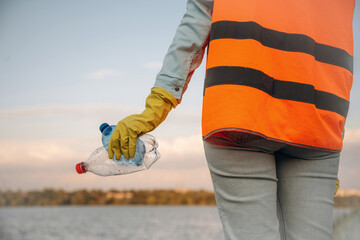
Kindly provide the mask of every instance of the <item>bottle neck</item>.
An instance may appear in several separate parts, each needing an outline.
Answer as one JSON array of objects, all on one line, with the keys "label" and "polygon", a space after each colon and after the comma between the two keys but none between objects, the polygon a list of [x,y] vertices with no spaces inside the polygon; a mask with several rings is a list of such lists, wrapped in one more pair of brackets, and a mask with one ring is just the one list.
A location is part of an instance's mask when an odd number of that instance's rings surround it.
[{"label": "bottle neck", "polygon": [[82,163],[78,163],[76,166],[76,171],[80,174],[86,173],[87,172],[86,167],[86,166],[85,162],[80,162]]}]

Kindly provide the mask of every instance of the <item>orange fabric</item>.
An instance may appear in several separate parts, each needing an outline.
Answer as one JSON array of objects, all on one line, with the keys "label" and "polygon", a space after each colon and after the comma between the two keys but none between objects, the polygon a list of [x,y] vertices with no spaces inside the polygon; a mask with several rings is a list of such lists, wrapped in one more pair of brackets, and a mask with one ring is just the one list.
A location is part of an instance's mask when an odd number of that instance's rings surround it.
[{"label": "orange fabric", "polygon": [[[220,131],[224,129],[238,131],[251,132],[272,139],[283,141],[295,145],[337,150],[341,150],[342,146],[342,141],[341,132],[344,126],[345,118],[333,112],[317,109],[311,104],[287,100],[280,100],[272,97],[261,91],[251,87],[236,85],[218,85],[206,89],[204,99],[204,108],[206,111],[202,118],[203,127],[202,129],[205,139],[214,131]],[[219,120],[219,113],[221,113],[221,120]],[[328,141],[333,138],[335,141]]]},{"label": "orange fabric", "polygon": [[[214,134],[221,131],[233,131],[251,133],[273,140],[299,146],[320,149],[327,151],[340,151],[342,147],[342,133],[345,122],[345,117],[335,112],[318,108],[313,104],[297,101],[278,99],[256,88],[233,84],[221,85],[221,79],[216,79],[217,85],[208,87],[204,90],[202,127],[204,139],[208,139]],[[291,34],[302,34],[314,39],[317,43],[327,45],[344,50],[353,56],[352,23],[353,12],[355,0],[245,0],[214,0],[213,22],[221,21],[254,22],[265,28]],[[251,39],[218,39],[210,41],[207,59],[207,69],[224,66],[243,67],[258,70],[275,79],[280,80],[312,85],[316,89],[331,95],[335,95],[348,101],[352,84],[352,73],[345,68],[331,64],[318,61],[312,55],[300,52],[284,51],[264,46],[258,41]]]},{"label": "orange fabric", "polygon": [[353,12],[355,4],[355,0],[294,0],[290,1],[278,0],[214,0],[213,22],[225,20],[244,22],[252,21],[256,22],[264,27],[283,32],[303,34],[309,36],[319,43],[338,47],[343,49],[353,56],[353,45],[348,43],[352,41],[352,26]]},{"label": "orange fabric", "polygon": [[[263,46],[258,41],[250,39],[246,40],[220,39],[210,41],[209,59],[207,63],[207,68],[222,66],[242,66],[259,70],[272,77],[279,80],[284,80],[314,85],[315,89],[333,93],[338,96],[347,100],[350,100],[350,90],[352,86],[352,74],[347,70],[341,67],[320,62],[314,61],[314,57],[305,53],[283,51]],[[343,81],[338,81],[338,79],[343,79]],[[234,52],[239,53],[234,55]]]}]

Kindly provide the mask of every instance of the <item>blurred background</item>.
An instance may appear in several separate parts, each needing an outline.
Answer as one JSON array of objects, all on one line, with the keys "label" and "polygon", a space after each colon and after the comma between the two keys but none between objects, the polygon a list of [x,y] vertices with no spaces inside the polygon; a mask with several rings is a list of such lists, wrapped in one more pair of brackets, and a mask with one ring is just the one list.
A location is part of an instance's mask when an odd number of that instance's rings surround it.
[{"label": "blurred background", "polygon": [[[182,102],[152,134],[158,139],[162,157],[149,171],[118,177],[103,178],[91,174],[77,175],[74,168],[75,164],[86,160],[92,151],[101,145],[99,125],[104,122],[115,124],[127,115],[141,112],[144,108],[145,99],[150,92],[165,55],[186,8],[186,0],[128,1],[105,1],[85,0],[69,1],[19,0],[15,1],[0,0],[0,186],[0,190],[11,189],[26,190],[48,188],[62,188],[68,190],[83,188],[89,189],[162,188],[212,189],[211,182],[202,148],[201,131],[201,113],[205,60],[194,75]],[[345,142],[342,154],[339,175],[342,188],[360,189],[360,81],[360,11],[357,5],[354,20],[355,50],[354,84],[351,94],[351,103],[346,125]]]},{"label": "blurred background", "polygon": [[[98,128],[101,123],[115,124],[129,114],[140,113],[144,108],[145,100],[162,65],[162,61],[186,9],[186,0],[170,0],[139,1],[112,0],[100,1],[93,0],[59,1],[31,0],[0,0],[0,206],[19,205],[147,204],[214,205],[211,181],[203,151],[201,135],[201,114],[205,61],[194,74],[181,103],[153,133],[159,142],[159,150],[162,156],[150,170],[116,177],[100,177],[90,173],[78,175],[75,170],[75,164],[87,160],[92,151],[101,145],[101,135]],[[222,232],[216,209],[212,206],[208,208],[194,208],[187,210],[180,208],[90,208],[0,208],[0,239],[183,239],[222,239]],[[354,18],[354,80],[339,173],[342,201],[335,201],[336,206],[349,208],[336,211],[334,218],[335,239],[351,239],[359,235],[360,211],[352,211],[354,207],[360,208],[360,53],[360,6],[357,2]],[[143,227],[135,232],[131,230],[140,220],[144,222]],[[95,222],[90,229],[85,227],[90,219]],[[164,222],[168,224],[164,232]]]}]

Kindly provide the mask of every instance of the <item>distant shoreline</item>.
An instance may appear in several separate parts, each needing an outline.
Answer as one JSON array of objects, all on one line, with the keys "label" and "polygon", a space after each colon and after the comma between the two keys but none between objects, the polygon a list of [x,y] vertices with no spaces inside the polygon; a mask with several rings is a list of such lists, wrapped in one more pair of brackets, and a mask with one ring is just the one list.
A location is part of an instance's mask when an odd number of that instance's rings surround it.
[{"label": "distant shoreline", "polygon": [[[215,206],[216,204],[214,193],[210,191],[204,190],[172,189],[137,190],[123,190],[125,191],[113,190],[106,191],[100,190],[87,190],[83,189],[72,191],[67,191],[60,189],[42,189],[44,190],[24,191],[14,191],[10,190],[4,191],[0,191],[0,207],[23,206],[114,206],[118,205],[123,206]],[[356,190],[339,190],[334,200],[334,208],[360,208],[360,191]]]}]

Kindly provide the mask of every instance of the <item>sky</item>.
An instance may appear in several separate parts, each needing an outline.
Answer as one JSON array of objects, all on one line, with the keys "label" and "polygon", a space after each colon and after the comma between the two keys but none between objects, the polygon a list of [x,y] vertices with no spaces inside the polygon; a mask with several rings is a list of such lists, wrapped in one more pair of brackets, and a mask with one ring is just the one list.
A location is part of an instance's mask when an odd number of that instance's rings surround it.
[{"label": "sky", "polygon": [[[180,105],[170,113],[167,119],[151,133],[159,142],[159,150],[162,156],[149,170],[127,175],[108,177],[100,177],[90,173],[79,175],[75,172],[75,164],[87,160],[92,151],[101,145],[101,136],[98,128],[101,123],[115,124],[127,115],[141,112],[171,41],[186,9],[186,0],[123,1],[66,0],[58,1],[32,0],[0,0],[0,190],[33,190],[47,188],[62,188],[68,190],[85,189],[132,189],[179,188],[212,190],[211,180],[203,150],[201,135],[201,115],[204,74],[204,62],[195,73]],[[357,2],[354,18],[354,80],[339,173],[342,188],[360,189],[360,60],[360,6]]]}]

